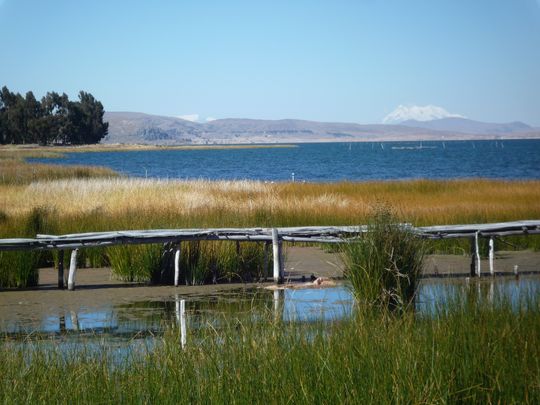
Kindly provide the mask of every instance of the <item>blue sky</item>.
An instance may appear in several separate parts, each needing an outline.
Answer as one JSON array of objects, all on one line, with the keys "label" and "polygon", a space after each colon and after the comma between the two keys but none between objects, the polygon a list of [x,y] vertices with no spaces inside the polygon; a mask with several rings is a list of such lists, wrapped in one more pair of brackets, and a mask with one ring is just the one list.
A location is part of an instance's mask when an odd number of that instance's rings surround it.
[{"label": "blue sky", "polygon": [[146,1],[0,0],[0,84],[21,93],[31,90],[39,97],[49,90],[62,91],[75,98],[79,90],[90,91],[110,111],[135,111],[174,116],[190,114],[216,118],[235,117],[272,119],[291,118],[368,123],[379,122],[398,106],[433,105],[442,107],[449,112],[480,120],[498,122],[517,120],[540,126],[540,0],[434,0],[278,1]]}]

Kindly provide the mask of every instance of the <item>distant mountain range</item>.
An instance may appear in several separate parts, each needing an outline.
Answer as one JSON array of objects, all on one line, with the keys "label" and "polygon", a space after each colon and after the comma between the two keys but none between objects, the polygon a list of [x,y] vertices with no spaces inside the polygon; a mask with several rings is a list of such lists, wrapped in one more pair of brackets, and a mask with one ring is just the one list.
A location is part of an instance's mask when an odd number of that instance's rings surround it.
[{"label": "distant mountain range", "polygon": [[501,124],[487,123],[456,117],[422,121],[409,120],[396,125],[377,124],[369,125],[350,123],[330,123],[290,119],[278,120],[232,119],[222,119],[204,123],[193,122],[178,118],[130,112],[106,112],[104,120],[109,122],[109,133],[102,143],[170,145],[183,144],[226,144],[308,142],[331,142],[390,141],[448,140],[481,139],[540,138],[540,128],[534,128],[521,122],[514,122]]}]

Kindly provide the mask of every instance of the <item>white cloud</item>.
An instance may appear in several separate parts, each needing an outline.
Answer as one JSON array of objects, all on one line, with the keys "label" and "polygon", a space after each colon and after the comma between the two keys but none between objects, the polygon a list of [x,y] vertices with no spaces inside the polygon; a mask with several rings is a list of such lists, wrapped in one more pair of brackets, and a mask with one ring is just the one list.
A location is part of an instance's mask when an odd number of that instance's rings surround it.
[{"label": "white cloud", "polygon": [[199,120],[199,114],[185,114],[187,115],[182,115],[178,116],[178,118],[189,121],[194,122],[198,122]]},{"label": "white cloud", "polygon": [[450,113],[444,109],[444,108],[432,105],[422,106],[415,106],[417,105],[409,106],[399,105],[396,109],[389,114],[383,119],[383,123],[388,124],[394,124],[409,120],[426,121],[443,118],[454,117],[465,118],[464,116],[457,114]]},{"label": "white cloud", "polygon": [[208,117],[204,120],[207,122],[215,121],[217,119],[212,117]]}]

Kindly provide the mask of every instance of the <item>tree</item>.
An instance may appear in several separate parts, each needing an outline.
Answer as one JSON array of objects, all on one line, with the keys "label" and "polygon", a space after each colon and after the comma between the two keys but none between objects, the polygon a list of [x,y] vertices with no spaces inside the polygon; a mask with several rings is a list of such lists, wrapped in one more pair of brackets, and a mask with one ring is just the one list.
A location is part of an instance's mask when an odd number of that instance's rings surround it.
[{"label": "tree", "polygon": [[102,104],[89,93],[83,91],[79,92],[79,101],[72,102],[65,93],[61,95],[55,92],[49,92],[39,102],[31,91],[24,96],[10,92],[5,85],[0,91],[0,143],[38,143],[43,145],[52,143],[71,144],[98,143],[108,132],[108,123],[103,122],[104,109]]}]

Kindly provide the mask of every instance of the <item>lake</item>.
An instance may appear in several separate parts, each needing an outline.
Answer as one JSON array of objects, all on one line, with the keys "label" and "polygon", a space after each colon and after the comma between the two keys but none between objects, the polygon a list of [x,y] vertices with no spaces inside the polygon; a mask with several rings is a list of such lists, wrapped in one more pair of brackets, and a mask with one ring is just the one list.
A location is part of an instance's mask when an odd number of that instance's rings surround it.
[{"label": "lake", "polygon": [[32,161],[70,165],[78,164],[106,166],[126,175],[136,177],[225,180],[246,179],[269,181],[287,181],[293,178],[297,181],[322,182],[409,179],[421,178],[438,179],[459,178],[540,179],[540,140],[515,140],[491,141],[416,142],[298,144],[291,148],[245,149],[167,150],[69,153],[65,158],[53,159],[32,159]]}]

